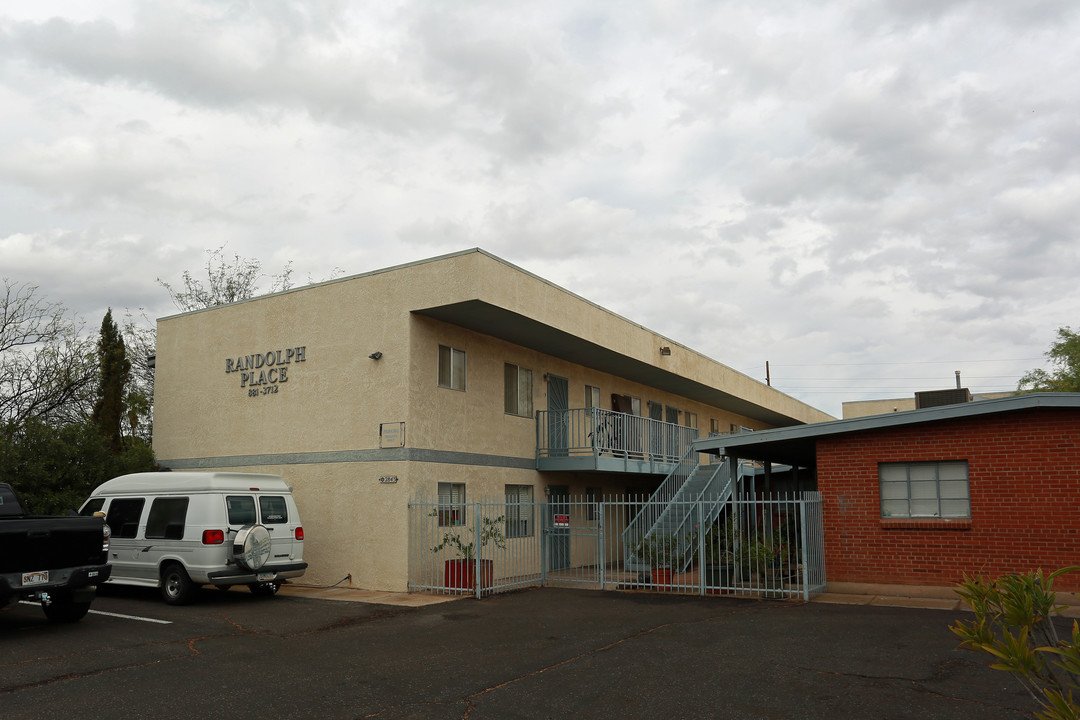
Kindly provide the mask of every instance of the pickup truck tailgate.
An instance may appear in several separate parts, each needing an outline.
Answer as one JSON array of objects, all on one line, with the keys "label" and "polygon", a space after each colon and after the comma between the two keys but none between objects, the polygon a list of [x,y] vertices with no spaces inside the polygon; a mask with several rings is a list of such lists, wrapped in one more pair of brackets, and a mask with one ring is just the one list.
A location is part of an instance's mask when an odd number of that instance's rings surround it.
[{"label": "pickup truck tailgate", "polygon": [[103,538],[103,519],[91,517],[75,517],[53,518],[55,523],[46,522],[51,518],[26,517],[5,519],[0,525],[0,573],[8,573],[26,569],[45,570],[107,563],[106,555],[102,552]]}]

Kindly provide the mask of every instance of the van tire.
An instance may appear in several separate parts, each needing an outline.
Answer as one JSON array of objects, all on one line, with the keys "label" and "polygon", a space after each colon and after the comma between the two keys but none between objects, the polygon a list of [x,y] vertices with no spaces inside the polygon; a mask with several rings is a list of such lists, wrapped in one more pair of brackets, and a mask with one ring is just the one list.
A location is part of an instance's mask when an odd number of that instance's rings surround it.
[{"label": "van tire", "polygon": [[54,623],[72,623],[81,620],[88,612],[91,605],[90,601],[76,602],[69,593],[53,595],[50,603],[41,605],[48,620]]},{"label": "van tire", "polygon": [[165,601],[171,605],[183,605],[190,604],[193,600],[198,588],[190,578],[183,566],[177,563],[169,563],[163,567],[161,575],[161,593]]},{"label": "van tire", "polygon": [[263,526],[258,524],[250,524],[241,528],[233,539],[232,552],[233,559],[239,567],[252,571],[257,571],[269,560],[271,552],[271,540],[269,531]]},{"label": "van tire", "polygon": [[264,583],[252,583],[248,585],[250,592],[254,595],[261,597],[271,597],[275,596],[280,588],[281,583],[277,582],[266,582]]}]

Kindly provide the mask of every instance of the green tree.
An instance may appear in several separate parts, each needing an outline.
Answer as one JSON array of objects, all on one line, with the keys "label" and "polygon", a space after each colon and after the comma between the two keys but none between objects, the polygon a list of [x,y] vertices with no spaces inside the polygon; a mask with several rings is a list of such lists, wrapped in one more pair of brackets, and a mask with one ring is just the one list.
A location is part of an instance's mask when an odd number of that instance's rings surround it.
[{"label": "green tree", "polygon": [[66,307],[40,297],[35,286],[14,283],[4,278],[0,287],[0,482],[12,483],[34,513],[55,514],[79,507],[95,486],[116,475],[156,469],[147,433],[120,443],[121,422],[129,426],[149,411],[145,394],[138,393],[140,386],[125,387],[125,374],[130,372],[123,341],[109,313],[105,316],[95,352],[95,340],[84,333],[82,322],[69,317]]},{"label": "green tree", "polygon": [[1018,386],[1019,392],[1080,392],[1080,333],[1073,332],[1070,326],[1057,329],[1057,341],[1052,344],[1046,355],[1052,366],[1051,372],[1041,369],[1030,370],[1021,377]]},{"label": "green tree", "polygon": [[31,419],[17,427],[9,423],[0,427],[0,481],[13,485],[32,512],[40,514],[61,514],[81,506],[94,487],[113,477],[133,472],[157,470],[151,449],[146,442],[136,438],[119,453],[114,453],[96,424],[90,421],[52,425],[36,419]]},{"label": "green tree", "polygon": [[949,628],[962,640],[961,648],[989,654],[996,661],[989,667],[1011,673],[1042,708],[1035,716],[1044,720],[1078,720],[1080,708],[1072,692],[1080,687],[1080,627],[1074,620],[1070,635],[1060,638],[1053,616],[1065,607],[1057,605],[1053,584],[1057,576],[1080,569],[1068,566],[1044,576],[1042,570],[990,580],[980,575],[973,577],[966,575],[955,592],[974,610],[974,621],[961,620]]},{"label": "green tree", "polygon": [[140,422],[142,418],[149,416],[153,402],[143,394],[137,391],[129,391],[124,398],[124,406],[126,415],[126,419],[129,424],[132,438],[140,437],[138,431],[140,426]]},{"label": "green tree", "polygon": [[99,389],[92,416],[93,421],[100,429],[114,452],[119,452],[123,446],[121,423],[125,417],[124,392],[130,376],[131,364],[126,356],[126,350],[123,338],[116,324],[113,320],[110,307],[103,319],[97,349],[100,372]]}]

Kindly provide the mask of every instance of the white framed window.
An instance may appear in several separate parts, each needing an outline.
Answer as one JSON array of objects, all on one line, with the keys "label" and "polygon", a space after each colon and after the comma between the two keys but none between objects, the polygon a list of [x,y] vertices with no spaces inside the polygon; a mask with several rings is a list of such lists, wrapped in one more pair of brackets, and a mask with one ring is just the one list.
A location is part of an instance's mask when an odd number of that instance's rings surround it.
[{"label": "white framed window", "polygon": [[533,411],[532,371],[507,362],[504,367],[505,388],[504,395],[504,409],[505,413],[527,417],[532,417]]},{"label": "white framed window", "polygon": [[585,408],[600,407],[600,390],[598,387],[586,384],[584,387]]},{"label": "white framed window", "polygon": [[466,367],[466,356],[465,351],[439,344],[438,365],[438,383],[439,387],[465,391]]},{"label": "white framed window", "polygon": [[879,473],[881,514],[882,518],[970,518],[969,478],[967,461],[944,461],[936,462],[879,463]]},{"label": "white framed window", "polygon": [[465,495],[465,483],[438,482],[438,506],[437,513],[439,526],[451,526],[464,525],[466,520]]},{"label": "white framed window", "polygon": [[533,486],[525,485],[505,485],[506,509],[506,529],[505,533],[507,538],[531,537],[534,533],[533,516]]}]

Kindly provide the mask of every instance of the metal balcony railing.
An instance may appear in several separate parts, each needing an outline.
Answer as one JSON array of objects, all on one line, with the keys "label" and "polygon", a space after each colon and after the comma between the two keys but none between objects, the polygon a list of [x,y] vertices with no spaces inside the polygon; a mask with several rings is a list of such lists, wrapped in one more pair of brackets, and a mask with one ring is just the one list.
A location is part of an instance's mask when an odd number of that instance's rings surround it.
[{"label": "metal balcony railing", "polygon": [[537,459],[539,469],[557,469],[562,466],[569,468],[576,463],[559,462],[590,457],[599,468],[605,458],[625,461],[628,470],[639,471],[642,466],[652,466],[665,473],[679,461],[699,434],[699,429],[594,407],[563,410],[542,410],[537,412]]}]

